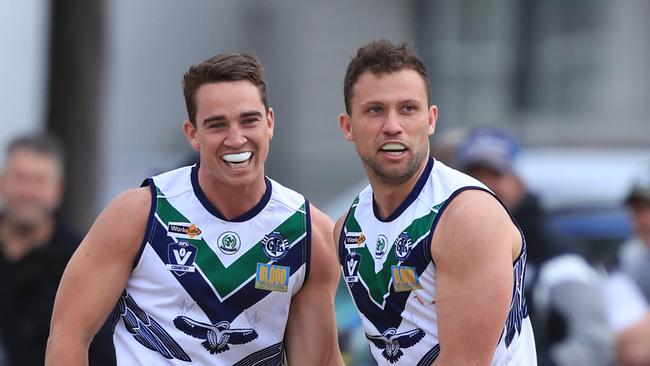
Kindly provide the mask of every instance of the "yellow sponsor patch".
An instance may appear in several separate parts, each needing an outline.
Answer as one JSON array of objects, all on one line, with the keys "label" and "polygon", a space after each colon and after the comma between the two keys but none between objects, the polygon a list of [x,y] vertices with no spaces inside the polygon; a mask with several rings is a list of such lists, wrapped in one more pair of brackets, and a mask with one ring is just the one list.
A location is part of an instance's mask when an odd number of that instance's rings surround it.
[{"label": "yellow sponsor patch", "polygon": [[417,273],[414,267],[392,265],[391,268],[394,291],[401,292],[421,289],[421,287]]},{"label": "yellow sponsor patch", "polygon": [[261,263],[257,263],[257,268],[255,282],[255,288],[271,291],[287,292],[290,272],[290,267],[281,266]]}]

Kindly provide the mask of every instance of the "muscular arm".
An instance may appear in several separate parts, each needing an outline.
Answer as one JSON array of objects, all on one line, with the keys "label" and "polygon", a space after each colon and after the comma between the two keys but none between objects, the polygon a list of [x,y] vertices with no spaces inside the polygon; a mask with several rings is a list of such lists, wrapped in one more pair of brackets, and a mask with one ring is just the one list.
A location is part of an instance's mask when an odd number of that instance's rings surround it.
[{"label": "muscular arm", "polygon": [[339,278],[339,269],[332,239],[332,222],[326,215],[311,206],[312,239],[310,273],[307,281],[299,292],[292,299],[285,338],[287,346],[288,361],[290,365],[343,365],[338,343],[334,312],[334,298]]},{"label": "muscular arm", "polygon": [[88,365],[87,351],[90,342],[112,310],[124,288],[132,269],[132,265],[142,240],[151,203],[151,195],[147,187],[123,192],[99,216],[71,259],[65,271],[56,296],[46,355],[46,365]]},{"label": "muscular arm", "polygon": [[436,298],[440,347],[440,354],[434,365],[439,366],[488,365],[491,361],[504,326],[512,296],[513,280],[513,261],[520,250],[521,242],[518,231],[501,205],[488,193],[476,190],[470,190],[461,193],[452,201],[442,215],[432,240],[432,257],[436,266]]}]

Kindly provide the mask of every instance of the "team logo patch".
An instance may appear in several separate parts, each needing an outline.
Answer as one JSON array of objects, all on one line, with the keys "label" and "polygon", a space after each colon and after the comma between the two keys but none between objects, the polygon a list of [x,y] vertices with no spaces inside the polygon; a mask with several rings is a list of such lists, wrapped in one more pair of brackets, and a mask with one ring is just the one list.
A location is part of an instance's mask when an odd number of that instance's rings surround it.
[{"label": "team logo patch", "polygon": [[359,248],[365,246],[365,242],[366,240],[365,235],[361,232],[347,232],[344,240],[344,244],[346,249],[350,249]]},{"label": "team logo patch", "polygon": [[392,277],[394,290],[397,292],[401,292],[422,289],[415,267],[401,266],[392,265],[391,268]]},{"label": "team logo patch", "polygon": [[235,253],[239,250],[241,245],[241,241],[238,235],[234,232],[229,231],[223,233],[219,236],[217,241],[217,245],[224,254],[231,255]]},{"label": "team logo patch", "polygon": [[386,253],[386,249],[388,242],[388,241],[385,235],[381,234],[377,237],[376,245],[375,254],[376,259],[381,259],[384,255]]},{"label": "team logo patch", "polygon": [[285,256],[289,249],[289,244],[287,240],[283,235],[278,232],[273,232],[264,236],[262,242],[263,250],[266,256],[273,260],[280,260]]},{"label": "team logo patch", "polygon": [[195,272],[194,260],[196,259],[197,249],[195,246],[183,241],[176,243],[170,243],[168,246],[168,264],[166,264],[166,268],[174,273],[178,276],[182,276],[187,272]]},{"label": "team logo patch", "polygon": [[290,272],[290,267],[275,265],[261,263],[257,263],[257,268],[255,280],[255,288],[270,291],[287,292]]},{"label": "team logo patch", "polygon": [[412,244],[411,240],[406,231],[400,234],[396,240],[394,245],[395,251],[396,256],[398,260],[403,261],[407,258],[410,253],[412,248]]},{"label": "team logo patch", "polygon": [[344,274],[346,282],[351,286],[359,280],[358,276],[358,272],[359,266],[361,259],[361,255],[355,252],[352,252],[345,256],[344,265]]},{"label": "team logo patch", "polygon": [[190,223],[176,222],[169,222],[167,230],[170,236],[177,238],[184,239],[201,239],[201,235],[202,231],[194,224]]}]

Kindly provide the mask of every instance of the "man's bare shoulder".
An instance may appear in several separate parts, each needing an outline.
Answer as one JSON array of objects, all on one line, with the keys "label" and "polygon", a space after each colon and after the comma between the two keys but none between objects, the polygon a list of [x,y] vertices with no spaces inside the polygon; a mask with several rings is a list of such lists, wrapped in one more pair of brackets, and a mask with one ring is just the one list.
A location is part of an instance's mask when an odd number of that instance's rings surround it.
[{"label": "man's bare shoulder", "polygon": [[335,244],[336,245],[340,239],[341,231],[344,224],[346,218],[348,214],[349,210],[346,210],[338,219],[335,225],[334,224],[333,236]]},{"label": "man's bare shoulder", "polygon": [[461,192],[453,199],[443,213],[438,224],[433,238],[432,253],[434,259],[449,251],[488,250],[496,242],[511,247],[515,258],[520,248],[520,233],[502,204],[489,192],[477,189],[472,189]]},{"label": "man's bare shoulder", "polygon": [[88,244],[102,243],[107,244],[110,242],[110,246],[115,250],[123,250],[131,255],[138,251],[133,248],[137,247],[142,240],[145,233],[149,215],[152,208],[152,197],[150,187],[143,187],[141,188],[129,189],[117,195],[108,205],[99,216],[84,241],[89,242]]}]

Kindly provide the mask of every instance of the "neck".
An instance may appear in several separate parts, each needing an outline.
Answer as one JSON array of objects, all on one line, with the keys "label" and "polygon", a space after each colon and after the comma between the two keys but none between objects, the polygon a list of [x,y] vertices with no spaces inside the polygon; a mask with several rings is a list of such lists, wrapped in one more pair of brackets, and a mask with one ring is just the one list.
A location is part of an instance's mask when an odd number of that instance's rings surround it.
[{"label": "neck", "polygon": [[397,183],[391,182],[384,179],[373,174],[369,176],[369,181],[373,191],[373,197],[378,209],[378,213],[382,219],[386,219],[397,209],[410,193],[421,176],[428,163],[428,158],[423,160],[415,173],[404,181]]},{"label": "neck", "polygon": [[258,204],[264,195],[266,188],[266,183],[263,175],[257,180],[251,184],[240,186],[229,186],[217,183],[207,174],[202,173],[199,167],[198,178],[200,188],[213,206],[217,208],[224,217],[229,220],[242,215],[250,210]]},{"label": "neck", "polygon": [[2,244],[2,250],[6,259],[13,262],[18,261],[35,249],[44,246],[49,241],[54,229],[54,218],[50,216],[37,225],[28,225],[12,222],[12,220],[6,217],[0,222],[0,241]]}]

